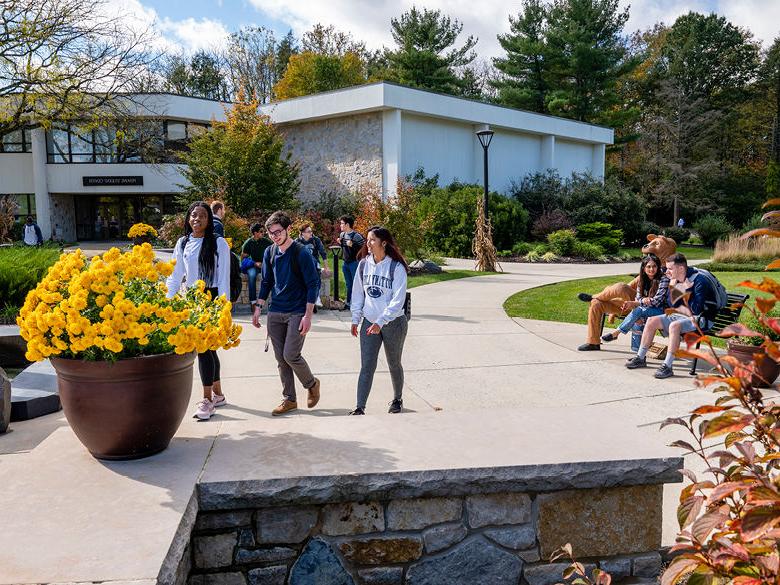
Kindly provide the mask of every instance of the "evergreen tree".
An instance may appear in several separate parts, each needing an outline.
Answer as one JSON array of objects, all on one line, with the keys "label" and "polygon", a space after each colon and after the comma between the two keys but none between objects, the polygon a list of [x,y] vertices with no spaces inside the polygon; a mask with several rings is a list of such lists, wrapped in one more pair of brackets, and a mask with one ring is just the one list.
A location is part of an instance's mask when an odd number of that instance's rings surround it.
[{"label": "evergreen tree", "polygon": [[298,53],[297,41],[291,29],[280,42],[276,52],[275,67],[275,79],[279,80],[284,76],[291,56]]},{"label": "evergreen tree", "polygon": [[461,93],[465,82],[457,75],[457,69],[471,63],[476,56],[472,50],[478,41],[470,35],[462,46],[456,48],[455,44],[464,26],[458,21],[451,19],[437,10],[424,9],[420,11],[414,7],[399,18],[391,19],[392,35],[397,47],[394,51],[388,51],[387,57],[391,70],[392,79],[402,84],[446,93],[457,94]]},{"label": "evergreen tree", "polygon": [[219,63],[217,56],[203,51],[199,51],[193,55],[190,64],[189,95],[210,99],[226,101],[229,99],[224,76]]},{"label": "evergreen tree", "polygon": [[549,57],[551,91],[547,97],[547,107],[551,113],[574,118],[582,121],[609,124],[610,114],[618,103],[617,86],[618,80],[636,67],[636,61],[627,58],[627,42],[622,33],[629,15],[628,8],[618,12],[618,0],[556,0],[549,12],[547,32],[547,53]]},{"label": "evergreen tree", "polygon": [[548,79],[549,75],[546,42],[546,22],[548,10],[547,5],[541,0],[524,0],[522,9],[516,17],[509,16],[510,26],[510,33],[498,36],[499,43],[506,53],[506,57],[494,59],[494,65],[503,74],[503,78],[497,80],[492,83],[498,91],[498,100],[505,105],[542,113],[548,113],[546,101],[549,90]]}]

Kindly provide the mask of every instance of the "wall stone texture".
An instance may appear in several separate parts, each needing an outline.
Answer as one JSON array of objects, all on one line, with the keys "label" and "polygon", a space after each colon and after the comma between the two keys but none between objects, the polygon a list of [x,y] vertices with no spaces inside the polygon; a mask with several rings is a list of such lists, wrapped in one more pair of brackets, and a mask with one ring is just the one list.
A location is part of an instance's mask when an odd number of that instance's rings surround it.
[{"label": "wall stone texture", "polygon": [[590,570],[597,565],[613,574],[613,581],[655,579],[661,570],[660,539],[660,486],[635,486],[542,493],[503,493],[448,497],[417,498],[271,507],[200,513],[192,533],[190,585],[424,585],[552,585],[561,581],[565,563],[547,563],[550,550],[572,541],[575,555]]},{"label": "wall stone texture", "polygon": [[50,194],[51,208],[50,216],[51,224],[51,231],[53,239],[60,240],[67,242],[75,242],[77,238],[76,231],[75,196],[70,194],[63,195],[57,194]]},{"label": "wall stone texture", "polygon": [[284,136],[286,151],[291,154],[291,160],[299,163],[300,192],[299,199],[304,202],[317,201],[324,192],[343,194],[357,192],[363,189],[382,191],[382,113],[368,113],[297,124],[280,125],[279,129]]}]

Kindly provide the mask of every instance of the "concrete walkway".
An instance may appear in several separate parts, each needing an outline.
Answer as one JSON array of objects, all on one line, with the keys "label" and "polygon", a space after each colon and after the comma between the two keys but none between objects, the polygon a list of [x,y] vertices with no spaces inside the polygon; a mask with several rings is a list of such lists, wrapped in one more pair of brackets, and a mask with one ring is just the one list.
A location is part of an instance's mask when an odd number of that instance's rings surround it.
[{"label": "concrete walkway", "polygon": [[[576,352],[576,346],[583,341],[585,326],[507,318],[501,304],[519,290],[558,281],[630,272],[634,265],[576,265],[504,264],[505,274],[462,279],[413,289],[413,316],[404,353],[406,383],[402,418],[386,413],[393,392],[382,355],[365,417],[344,417],[354,404],[359,361],[358,341],[349,335],[349,314],[325,311],[318,315],[303,352],[322,383],[322,401],[312,412],[304,408],[279,420],[269,415],[280,399],[280,385],[272,352],[264,353],[265,329],[254,329],[246,312],[235,317],[245,327],[240,348],[221,353],[224,389],[230,403],[206,424],[186,419],[168,451],[144,461],[103,464],[92,459],[76,440],[61,413],[12,425],[12,432],[0,438],[0,481],[6,501],[0,547],[0,584],[150,579],[165,552],[159,542],[170,543],[191,495],[191,484],[202,476],[213,482],[228,478],[321,475],[326,473],[457,467],[487,461],[491,464],[538,464],[547,458],[565,462],[590,451],[608,462],[642,450],[645,456],[679,454],[664,447],[670,440],[670,429],[659,434],[658,423],[668,416],[678,416],[709,399],[709,393],[696,389],[682,366],[676,378],[658,382],[652,377],[653,369],[629,371],[622,365],[629,353],[626,338],[600,352]],[[674,535],[674,494],[679,488],[670,487],[664,541],[670,543]],[[137,546],[136,566],[120,566],[113,560],[130,546]],[[118,536],[113,543],[95,533],[94,525],[108,522]],[[548,443],[544,438],[570,429],[578,439]],[[610,446],[609,421],[620,431],[616,436],[632,439]],[[470,262],[452,260],[451,268],[474,268]],[[196,374],[192,400],[200,393]]]}]

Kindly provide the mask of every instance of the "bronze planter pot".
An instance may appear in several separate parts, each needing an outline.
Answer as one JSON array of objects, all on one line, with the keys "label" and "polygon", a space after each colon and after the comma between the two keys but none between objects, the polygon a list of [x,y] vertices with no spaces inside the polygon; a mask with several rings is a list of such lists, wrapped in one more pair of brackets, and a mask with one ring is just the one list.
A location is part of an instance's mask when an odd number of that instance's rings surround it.
[{"label": "bronze planter pot", "polygon": [[152,241],[152,237],[149,235],[144,235],[142,236],[137,236],[133,238],[133,245],[141,245],[145,243],[150,243],[150,245]]},{"label": "bronze planter pot", "polygon": [[744,363],[748,363],[754,359],[754,355],[764,355],[765,357],[759,361],[752,377],[751,383],[753,387],[769,387],[777,378],[780,373],[780,365],[772,359],[766,355],[765,347],[745,344],[734,341],[729,341],[728,346],[728,354],[736,358]]},{"label": "bronze planter pot", "polygon": [[51,358],[51,362],[57,373],[60,399],[66,417],[76,435],[94,457],[109,460],[125,460],[146,457],[164,450],[177,430],[184,416],[191,396],[193,375],[192,366],[196,353],[183,355],[171,354],[147,356],[109,362]]}]

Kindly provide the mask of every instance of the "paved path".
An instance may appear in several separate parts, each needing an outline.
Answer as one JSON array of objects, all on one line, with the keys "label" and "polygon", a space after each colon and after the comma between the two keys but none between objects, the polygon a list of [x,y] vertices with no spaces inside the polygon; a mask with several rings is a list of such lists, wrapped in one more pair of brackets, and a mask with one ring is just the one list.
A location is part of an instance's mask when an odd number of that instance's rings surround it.
[{"label": "paved path", "polygon": [[[208,424],[186,419],[168,451],[138,463],[100,463],[92,459],[76,441],[61,413],[12,425],[12,432],[0,438],[0,481],[10,505],[0,536],[0,564],[14,558],[17,580],[0,582],[43,582],[145,578],[161,557],[159,542],[170,542],[197,477],[238,479],[236,474],[295,476],[328,474],[336,467],[349,472],[478,465],[482,462],[529,464],[548,458],[575,460],[587,451],[604,460],[620,459],[635,439],[650,452],[670,442],[669,429],[659,434],[658,421],[684,413],[710,396],[695,388],[688,374],[657,382],[650,369],[630,372],[622,366],[629,353],[626,339],[602,352],[576,352],[585,330],[584,326],[507,318],[501,304],[516,291],[562,280],[625,273],[634,266],[505,264],[506,273],[438,283],[413,290],[413,316],[404,356],[407,382],[403,401],[408,412],[400,417],[385,413],[392,394],[385,361],[382,356],[365,417],[343,417],[354,405],[359,359],[358,342],[349,335],[348,313],[321,312],[303,351],[323,385],[320,406],[273,420],[269,412],[280,401],[280,386],[272,352],[264,353],[265,329],[253,329],[245,312],[236,317],[245,327],[240,348],[222,353],[223,386],[230,402]],[[128,550],[135,534],[146,534],[152,513],[155,528],[137,549],[137,566],[121,566],[111,561]],[[631,431],[631,440],[610,448],[606,420]],[[675,486],[670,487],[666,510],[665,543],[673,541]],[[107,519],[123,538],[113,541],[100,537],[93,527]],[[567,447],[544,438],[573,428],[579,440]],[[58,567],[57,575],[39,575],[40,567]],[[451,268],[473,268],[468,261],[451,261]],[[196,374],[192,402],[199,393]]]}]

